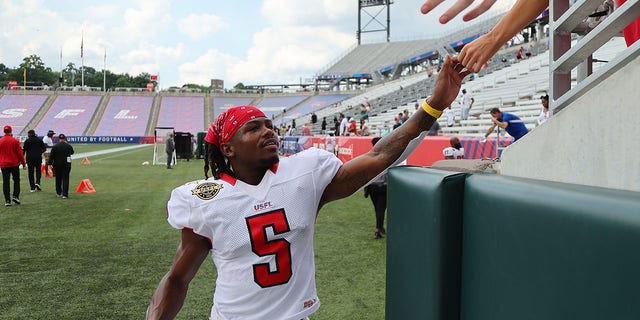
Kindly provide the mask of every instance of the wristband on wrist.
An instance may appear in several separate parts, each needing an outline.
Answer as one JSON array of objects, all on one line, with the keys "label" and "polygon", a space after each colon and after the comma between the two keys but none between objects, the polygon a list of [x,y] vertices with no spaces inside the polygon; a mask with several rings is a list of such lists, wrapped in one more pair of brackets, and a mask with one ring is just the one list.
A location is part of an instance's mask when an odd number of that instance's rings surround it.
[{"label": "wristband on wrist", "polygon": [[443,111],[437,110],[432,107],[428,104],[426,100],[425,100],[422,105],[422,109],[428,114],[437,119],[442,115]]}]

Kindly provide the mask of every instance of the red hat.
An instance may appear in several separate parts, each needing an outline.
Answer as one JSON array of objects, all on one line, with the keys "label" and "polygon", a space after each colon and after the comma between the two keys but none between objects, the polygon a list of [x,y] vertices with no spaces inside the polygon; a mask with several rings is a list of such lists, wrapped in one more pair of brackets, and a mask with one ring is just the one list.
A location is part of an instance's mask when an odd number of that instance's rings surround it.
[{"label": "red hat", "polygon": [[12,131],[12,127],[8,125],[5,125],[4,128],[4,133],[11,133]]},{"label": "red hat", "polygon": [[266,117],[262,111],[253,106],[237,106],[227,110],[219,115],[211,125],[205,137],[205,141],[213,144],[219,147],[221,143],[226,143],[232,138],[238,129],[248,122],[259,117]]}]

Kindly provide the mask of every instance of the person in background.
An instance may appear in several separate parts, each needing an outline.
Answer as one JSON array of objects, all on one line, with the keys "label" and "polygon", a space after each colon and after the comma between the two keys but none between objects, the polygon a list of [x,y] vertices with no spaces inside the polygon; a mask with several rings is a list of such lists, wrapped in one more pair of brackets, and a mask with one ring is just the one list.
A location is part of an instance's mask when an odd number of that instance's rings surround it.
[{"label": "person in background", "polygon": [[349,126],[347,131],[348,131],[347,135],[352,136],[357,136],[358,134],[357,126],[356,121],[354,118],[349,118]]},{"label": "person in background", "polygon": [[167,137],[165,144],[165,150],[167,157],[166,169],[172,169],[173,159],[173,155],[175,151],[175,143],[174,136],[173,132],[170,132]]},{"label": "person in background", "polygon": [[447,120],[447,126],[449,127],[453,127],[455,124],[455,113],[452,109],[451,106],[448,106],[443,112]]},{"label": "person in background", "polygon": [[366,123],[367,122],[363,119],[360,120],[360,125],[358,131],[358,135],[361,136],[369,136],[370,134],[368,126]]},{"label": "person in background", "polygon": [[[370,151],[344,163],[333,154],[319,148],[311,147],[290,157],[280,158],[278,154],[278,142],[271,129],[273,124],[260,109],[250,106],[240,106],[229,109],[219,115],[210,127],[205,138],[208,146],[209,160],[204,166],[205,179],[187,183],[173,190],[167,206],[166,217],[171,226],[181,231],[181,240],[171,265],[152,296],[146,315],[147,319],[174,319],[179,312],[185,300],[188,288],[207,256],[211,255],[216,268],[215,290],[210,315],[210,320],[233,319],[253,320],[276,319],[304,319],[317,311],[320,305],[315,282],[314,245],[313,241],[317,216],[324,205],[352,195],[388,168],[405,159],[422,141],[424,134],[440,116],[443,110],[456,99],[462,80],[469,72],[447,54],[431,97],[422,104],[422,109],[401,126],[377,142]],[[213,178],[207,179],[208,168],[212,168]]]},{"label": "person in background", "polygon": [[447,159],[464,159],[464,149],[461,144],[458,138],[457,137],[453,137],[451,138],[450,139],[450,147],[444,148],[443,150],[443,154],[446,160]]},{"label": "person in background", "polygon": [[475,101],[471,93],[466,91],[466,89],[462,89],[462,95],[460,100],[461,110],[461,120],[467,120],[468,118],[470,109],[471,109],[474,102]]},{"label": "person in background", "polygon": [[549,108],[548,101],[549,97],[548,95],[544,95],[540,97],[542,107],[541,112],[539,116],[537,121],[537,125],[540,125],[549,119],[549,113],[548,106]]},{"label": "person in background", "polygon": [[304,136],[310,136],[312,135],[311,130],[312,123],[307,123],[303,125],[302,134]]},{"label": "person in background", "polygon": [[295,125],[293,125],[288,129],[287,136],[297,136],[297,131]]},{"label": "person in background", "polygon": [[[386,232],[384,225],[385,212],[387,208],[387,177],[386,173],[383,173],[364,187],[364,198],[370,197],[374,208],[376,220],[376,226],[374,235],[374,239],[381,239]],[[382,137],[374,137],[371,142],[374,146]]]},{"label": "person in background", "polygon": [[366,106],[363,104],[361,104],[360,107],[360,119],[365,120],[369,119],[368,118],[368,113],[367,106]]},{"label": "person in background", "polygon": [[321,124],[321,130],[322,134],[325,134],[326,132],[327,123],[326,121],[326,117],[323,117]]},{"label": "person in background", "polygon": [[[3,127],[4,135],[0,140],[0,169],[2,173],[3,183],[3,190],[5,201],[5,206],[10,206],[12,205],[11,201],[18,205],[22,203],[19,198],[20,192],[20,175],[19,166],[21,165],[26,171],[26,164],[21,146],[20,141],[12,136],[12,127],[8,125]],[[11,197],[10,183],[13,178],[13,196]]]},{"label": "person in background", "polygon": [[26,158],[26,162],[28,167],[28,176],[30,187],[30,192],[41,191],[41,175],[42,155],[46,149],[45,143],[38,137],[33,129],[28,131],[28,136],[23,145],[23,152]]},{"label": "person in background", "polygon": [[402,120],[403,112],[399,113],[398,114],[394,119],[394,123],[393,128],[394,130],[402,125]]},{"label": "person in background", "polygon": [[401,115],[400,123],[402,124],[408,121],[409,117],[410,117],[409,113],[409,109],[404,109]]},{"label": "person in background", "polygon": [[514,142],[516,141],[529,132],[523,121],[517,116],[513,114],[505,112],[501,112],[498,108],[493,108],[490,112],[492,119],[493,125],[489,128],[481,142],[485,142],[487,137],[492,133],[496,126],[506,130],[506,132],[514,138]]},{"label": "person in background", "polygon": [[68,145],[66,137],[63,133],[58,136],[59,142],[52,147],[51,154],[47,163],[47,165],[52,166],[55,177],[56,195],[66,200],[69,196],[69,183],[71,167],[71,155],[75,154],[73,148],[69,143]]},{"label": "person in background", "polygon": [[43,138],[42,140],[46,146],[46,149],[44,153],[45,163],[47,163],[48,162],[50,153],[52,148],[54,144],[52,139],[55,133],[53,130],[48,130],[47,134]]},{"label": "person in background", "polygon": [[340,136],[344,136],[348,135],[349,123],[348,119],[343,115],[345,114],[340,113],[339,117],[340,121],[339,134]]},{"label": "person in background", "polygon": [[523,59],[523,48],[522,46],[517,50],[516,55],[516,59],[519,61]]}]

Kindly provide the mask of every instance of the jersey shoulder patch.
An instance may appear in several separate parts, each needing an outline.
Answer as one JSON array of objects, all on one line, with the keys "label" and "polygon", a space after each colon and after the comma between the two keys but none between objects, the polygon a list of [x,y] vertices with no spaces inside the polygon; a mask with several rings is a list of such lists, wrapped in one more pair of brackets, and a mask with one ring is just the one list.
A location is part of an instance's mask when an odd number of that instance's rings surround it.
[{"label": "jersey shoulder patch", "polygon": [[216,197],[223,188],[223,185],[213,182],[204,182],[196,185],[194,189],[191,190],[191,194],[196,196],[202,200],[211,200]]}]

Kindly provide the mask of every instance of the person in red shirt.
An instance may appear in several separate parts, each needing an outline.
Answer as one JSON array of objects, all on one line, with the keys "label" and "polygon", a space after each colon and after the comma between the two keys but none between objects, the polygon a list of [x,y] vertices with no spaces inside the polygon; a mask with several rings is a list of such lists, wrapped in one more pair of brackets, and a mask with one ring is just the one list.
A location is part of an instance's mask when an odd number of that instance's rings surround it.
[{"label": "person in red shirt", "polygon": [[355,119],[351,118],[349,120],[349,125],[348,129],[349,135],[354,136],[358,135],[357,134],[357,125]]},{"label": "person in red shirt", "polygon": [[[12,199],[15,204],[21,204],[19,199],[20,191],[20,178],[19,165],[21,164],[24,170],[26,170],[26,163],[20,141],[12,136],[12,127],[7,124],[4,128],[4,136],[0,140],[0,169],[2,173],[3,183],[3,190],[5,201],[5,206],[11,206]],[[10,179],[13,178],[13,196],[11,199],[10,190]]]}]

